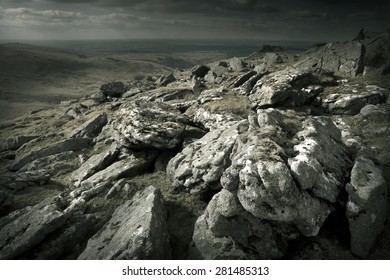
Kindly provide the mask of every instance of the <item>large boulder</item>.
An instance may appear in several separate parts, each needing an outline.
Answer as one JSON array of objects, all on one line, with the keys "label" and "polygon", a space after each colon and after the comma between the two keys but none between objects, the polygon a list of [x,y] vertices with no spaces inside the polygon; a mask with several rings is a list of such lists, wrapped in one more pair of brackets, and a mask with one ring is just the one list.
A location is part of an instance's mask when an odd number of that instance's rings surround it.
[{"label": "large boulder", "polygon": [[381,169],[371,160],[363,156],[359,156],[356,160],[351,173],[351,180],[346,188],[349,195],[346,212],[348,218],[351,237],[351,251],[358,256],[363,258],[367,257],[378,236],[382,232],[387,216],[387,189],[385,180]]},{"label": "large boulder", "polygon": [[347,42],[345,43],[329,43],[323,46],[311,49],[302,55],[300,60],[296,63],[295,67],[301,69],[309,69],[311,70],[320,69],[337,72],[342,72],[353,77],[363,72],[364,65],[363,62],[365,51],[364,46],[358,42]]},{"label": "large boulder", "polygon": [[319,81],[310,72],[287,68],[286,69],[272,73],[263,77],[259,80],[257,82],[250,93],[249,99],[253,108],[264,108],[285,105],[291,105],[300,106],[312,102],[321,91],[319,90],[309,91],[304,89],[313,85],[318,85]]},{"label": "large boulder", "polygon": [[101,85],[100,90],[105,96],[114,97],[121,97],[127,90],[123,82],[117,81],[115,82],[111,82]]},{"label": "large boulder", "polygon": [[171,252],[170,241],[166,219],[166,212],[163,198],[160,191],[154,187],[150,186],[136,194],[133,198],[116,209],[109,222],[94,236],[89,240],[87,246],[78,259],[120,259],[124,260],[139,259],[154,259],[158,260],[171,258]]},{"label": "large boulder", "polygon": [[177,146],[182,140],[182,135],[188,122],[188,118],[180,113],[180,111],[169,105],[158,102],[149,102],[140,101],[133,103],[127,103],[123,104],[116,115],[114,123],[114,127],[121,135],[123,140],[122,144],[128,147],[137,149],[149,147],[160,149],[171,149]]}]

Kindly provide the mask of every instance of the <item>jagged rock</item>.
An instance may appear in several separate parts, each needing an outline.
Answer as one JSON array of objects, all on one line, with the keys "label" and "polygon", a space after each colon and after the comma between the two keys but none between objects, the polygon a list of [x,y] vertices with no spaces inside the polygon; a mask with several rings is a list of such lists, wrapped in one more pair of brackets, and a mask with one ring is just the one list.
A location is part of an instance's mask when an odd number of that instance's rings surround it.
[{"label": "jagged rock", "polygon": [[112,82],[101,85],[100,90],[105,96],[114,97],[120,97],[127,91],[125,86],[123,82],[117,81],[119,82]]},{"label": "jagged rock", "polygon": [[346,212],[347,214],[351,236],[351,251],[356,255],[364,258],[368,255],[378,236],[382,231],[386,220],[387,198],[387,190],[386,183],[381,170],[372,160],[364,157],[357,157],[351,173],[351,181],[346,188],[349,195]]},{"label": "jagged rock", "polygon": [[70,184],[71,184],[77,187],[81,184],[82,181],[88,178],[97,172],[105,168],[111,164],[116,158],[119,152],[119,150],[116,144],[113,144],[109,149],[101,153],[92,156],[85,162],[76,170],[72,174],[70,178]]},{"label": "jagged rock", "polygon": [[173,74],[172,72],[171,74],[170,74],[166,77],[162,79],[162,80],[159,84],[160,87],[164,87],[171,83],[176,81],[176,79],[174,75]]},{"label": "jagged rock", "polygon": [[15,150],[22,146],[24,144],[30,141],[39,137],[40,136],[34,135],[29,135],[25,136],[11,136],[5,139],[2,139],[0,143],[0,152],[10,150]]},{"label": "jagged rock", "polygon": [[174,89],[160,90],[157,92],[144,99],[146,101],[167,102],[176,100],[176,101],[185,99],[191,97],[195,96],[194,95],[192,90],[187,88],[183,88],[185,89]]},{"label": "jagged rock", "polygon": [[25,172],[35,172],[40,170],[44,170],[49,176],[53,176],[59,173],[65,173],[69,172],[74,169],[76,165],[72,162],[77,158],[77,154],[71,151],[61,153],[40,158],[37,159],[27,164],[17,171],[18,173]]},{"label": "jagged rock", "polygon": [[146,102],[141,101],[133,103],[126,103],[122,105],[119,111],[116,115],[116,120],[114,126],[116,130],[120,132],[124,139],[124,143],[121,143],[128,147],[140,148],[151,147],[159,149],[170,149],[175,147],[182,141],[181,137],[185,129],[185,124],[188,123],[188,118],[171,106],[163,103],[155,102]]},{"label": "jagged rock", "polygon": [[44,240],[47,235],[63,226],[71,213],[77,209],[74,205],[64,209],[65,202],[60,197],[53,199],[48,199],[32,207],[27,207],[23,214],[11,216],[14,215],[11,213],[9,218],[4,218],[8,222],[0,229],[0,259],[14,259],[20,257],[25,253]]},{"label": "jagged rock", "polygon": [[93,94],[89,97],[93,100],[98,104],[100,104],[104,102],[105,100],[106,102],[107,96],[105,95],[101,92],[98,92]]},{"label": "jagged rock", "polygon": [[216,82],[217,75],[214,72],[210,71],[205,75],[204,80],[209,83],[212,84]]},{"label": "jagged rock", "polygon": [[163,198],[159,190],[151,186],[138,193],[130,200],[121,206],[117,208],[109,222],[94,236],[89,240],[87,246],[78,259],[121,259],[125,260],[134,259],[171,259],[171,254],[170,241],[166,219],[166,212]]},{"label": "jagged rock", "polygon": [[205,75],[209,72],[210,68],[208,66],[204,65],[197,65],[191,69],[191,74],[196,77],[205,77]]},{"label": "jagged rock", "polygon": [[232,84],[234,88],[235,87],[238,87],[242,85],[246,82],[253,76],[257,74],[257,72],[255,71],[250,71],[237,77]]},{"label": "jagged rock", "polygon": [[123,179],[118,180],[112,187],[108,192],[105,197],[106,200],[110,199],[113,196],[121,190],[127,183],[125,178],[121,178]]},{"label": "jagged rock", "polygon": [[86,122],[81,125],[71,132],[69,137],[71,138],[82,137],[89,137],[96,136],[108,122],[106,113],[100,113]]},{"label": "jagged rock", "polygon": [[359,113],[362,108],[368,104],[372,104],[375,105],[384,102],[384,96],[379,92],[363,92],[355,94],[331,94],[326,97],[322,102],[323,107],[327,109],[330,112],[336,114],[341,114],[354,115]]},{"label": "jagged rock", "polygon": [[179,153],[169,161],[167,168],[167,175],[173,183],[173,188],[183,189],[192,193],[200,193],[215,189],[220,189],[219,179],[229,163],[229,156],[239,132],[239,128],[245,121],[233,125],[220,127],[208,133],[202,138],[188,145]]},{"label": "jagged rock", "polygon": [[249,98],[253,108],[263,108],[272,106],[291,105],[299,106],[313,101],[319,93],[318,91],[306,92],[308,91],[303,90],[304,87],[318,83],[318,81],[311,73],[287,68],[288,69],[281,70],[265,76],[258,81],[251,92]]},{"label": "jagged rock", "polygon": [[14,196],[8,192],[4,190],[0,189],[0,212],[13,203]]},{"label": "jagged rock", "polygon": [[83,149],[87,147],[91,142],[91,138],[72,138],[60,141],[59,141],[50,145],[34,151],[32,151],[16,159],[13,164],[8,167],[10,171],[16,171],[18,170],[27,164],[37,159],[52,155],[61,153],[69,151],[78,151]]},{"label": "jagged rock", "polygon": [[238,72],[242,71],[245,66],[245,64],[242,59],[235,57],[233,58],[231,58],[228,63],[229,63],[229,66],[233,71]]},{"label": "jagged rock", "polygon": [[153,165],[154,160],[158,154],[154,151],[143,151],[145,152],[135,153],[127,156],[126,159],[121,160],[114,163],[81,182],[81,187],[74,191],[74,196],[84,193],[84,196],[91,196],[96,194],[106,189],[109,184],[113,181],[126,177],[132,177],[138,175],[146,170]]},{"label": "jagged rock", "polygon": [[320,69],[339,72],[343,72],[353,77],[363,72],[364,46],[358,42],[348,42],[346,43],[329,43],[322,47],[311,49],[304,53],[301,58],[294,67],[301,69]]},{"label": "jagged rock", "polygon": [[203,90],[199,96],[197,100],[199,104],[203,104],[208,102],[222,99],[224,95],[224,88],[223,86],[216,89],[211,89]]},{"label": "jagged rock", "polygon": [[194,245],[196,252],[194,257],[204,259],[270,259],[279,258],[284,255],[285,246],[281,241],[281,234],[278,235],[277,230],[266,221],[256,218],[245,212],[234,194],[224,189],[215,195],[208,205],[204,214],[198,218],[195,225],[193,239]]}]

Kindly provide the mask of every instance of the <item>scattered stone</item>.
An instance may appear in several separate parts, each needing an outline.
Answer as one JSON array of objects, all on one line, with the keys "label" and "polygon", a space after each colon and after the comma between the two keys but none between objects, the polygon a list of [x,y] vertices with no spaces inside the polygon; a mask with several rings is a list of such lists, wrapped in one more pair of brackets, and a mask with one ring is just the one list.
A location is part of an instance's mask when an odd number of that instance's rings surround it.
[{"label": "scattered stone", "polygon": [[138,259],[142,260],[149,259],[159,260],[171,258],[171,252],[170,241],[166,219],[166,212],[163,198],[160,191],[156,188],[151,186],[136,194],[133,198],[121,206],[117,208],[109,222],[94,236],[89,240],[87,246],[78,259],[120,259],[125,260]]}]

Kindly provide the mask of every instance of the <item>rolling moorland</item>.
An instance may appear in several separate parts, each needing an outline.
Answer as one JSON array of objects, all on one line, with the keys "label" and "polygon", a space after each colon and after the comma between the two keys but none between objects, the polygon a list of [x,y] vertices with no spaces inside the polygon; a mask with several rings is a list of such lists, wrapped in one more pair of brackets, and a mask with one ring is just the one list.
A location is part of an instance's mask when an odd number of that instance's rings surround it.
[{"label": "rolling moorland", "polygon": [[[359,34],[354,40],[317,45],[305,51],[291,50],[276,46],[266,46],[245,57],[226,58],[223,53],[206,54],[202,57],[182,59],[197,65],[187,68],[173,69],[158,62],[157,55],[131,60],[127,54],[80,54],[28,46],[4,46],[1,67],[2,102],[10,110],[5,117],[16,116],[30,108],[28,113],[0,123],[0,259],[390,259],[390,228],[388,200],[390,181],[390,32]],[[35,99],[46,109],[31,111]],[[11,107],[15,102],[18,112],[14,114]],[[45,65],[45,69],[37,69],[35,65]],[[46,100],[46,96],[52,96],[53,102]],[[53,105],[65,96],[59,105]]]}]

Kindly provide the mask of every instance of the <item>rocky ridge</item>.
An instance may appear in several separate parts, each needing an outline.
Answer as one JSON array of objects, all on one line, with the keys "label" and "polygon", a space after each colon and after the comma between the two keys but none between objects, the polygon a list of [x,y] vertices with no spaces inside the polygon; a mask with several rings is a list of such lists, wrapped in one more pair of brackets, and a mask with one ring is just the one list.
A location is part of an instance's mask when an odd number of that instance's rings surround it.
[{"label": "rocky ridge", "polygon": [[177,70],[166,76],[149,77],[137,82],[115,82],[102,85],[99,92],[82,99],[64,102],[57,108],[35,112],[1,124],[0,169],[0,259],[317,259],[390,258],[390,245],[386,238],[390,232],[387,209],[390,163],[390,150],[388,145],[390,113],[390,87],[385,64],[376,65],[372,60],[379,51],[372,45],[389,46],[388,34],[370,34],[352,42],[326,44],[303,52],[268,46],[245,58],[234,58],[184,70]]}]

